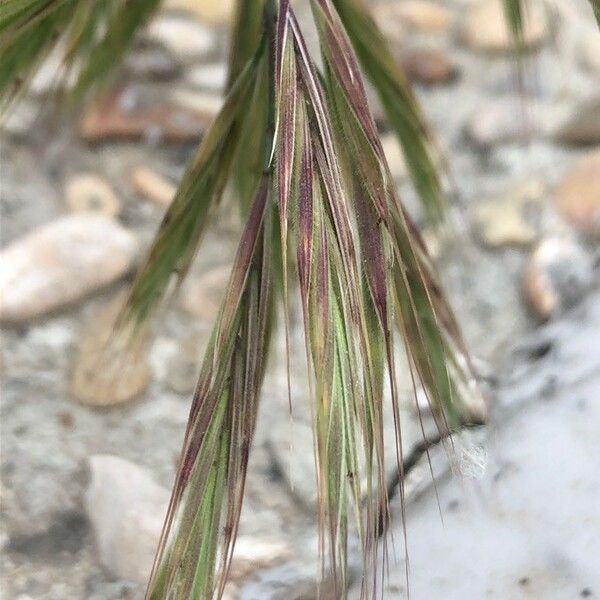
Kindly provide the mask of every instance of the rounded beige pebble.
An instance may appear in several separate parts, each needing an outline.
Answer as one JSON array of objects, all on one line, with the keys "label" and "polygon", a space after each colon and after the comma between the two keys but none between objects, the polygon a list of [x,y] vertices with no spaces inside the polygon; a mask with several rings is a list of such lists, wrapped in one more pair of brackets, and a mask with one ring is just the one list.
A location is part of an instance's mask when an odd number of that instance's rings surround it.
[{"label": "rounded beige pebble", "polygon": [[[514,47],[513,36],[505,15],[502,0],[487,0],[478,3],[469,9],[465,18],[462,35],[466,44],[476,51],[498,53],[510,52]],[[533,49],[541,46],[548,36],[549,32],[548,21],[541,3],[532,2],[528,6],[527,16],[523,33],[523,43],[526,49]]]},{"label": "rounded beige pebble", "polygon": [[70,211],[77,212],[81,211],[98,213],[110,217],[115,217],[120,214],[122,207],[118,198],[111,186],[101,177],[92,173],[84,173],[71,177],[67,182],[65,188],[67,205]]},{"label": "rounded beige pebble", "polygon": [[122,339],[115,330],[115,326],[126,297],[125,293],[120,293],[111,301],[93,313],[83,330],[73,364],[70,385],[70,393],[77,400],[83,404],[100,407],[120,404],[133,399],[143,393],[149,384],[151,373],[149,361],[149,337],[147,331],[138,332],[133,339]]},{"label": "rounded beige pebble", "polygon": [[136,192],[160,206],[165,207],[170,205],[176,193],[177,189],[175,185],[158,173],[144,166],[135,168],[131,175],[131,182]]}]

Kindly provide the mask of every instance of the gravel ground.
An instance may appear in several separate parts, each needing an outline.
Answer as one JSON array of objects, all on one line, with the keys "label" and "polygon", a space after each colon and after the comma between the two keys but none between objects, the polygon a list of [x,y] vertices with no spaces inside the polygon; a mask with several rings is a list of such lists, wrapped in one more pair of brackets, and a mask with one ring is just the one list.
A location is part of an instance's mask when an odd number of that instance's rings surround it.
[{"label": "gravel ground", "polygon": [[[454,62],[459,75],[451,81],[415,87],[450,164],[459,197],[452,211],[450,232],[434,235],[438,266],[474,354],[491,384],[493,426],[466,449],[476,453],[469,464],[487,460],[476,480],[444,478],[449,466],[443,458],[438,489],[445,528],[441,528],[436,499],[429,484],[411,503],[408,518],[412,599],[541,598],[555,600],[600,595],[600,583],[591,558],[599,553],[600,524],[593,510],[599,492],[596,439],[598,379],[598,245],[556,213],[554,202],[557,186],[582,158],[600,147],[600,136],[587,146],[561,144],[553,133],[568,115],[580,115],[583,101],[599,91],[600,66],[590,66],[589,41],[596,33],[585,1],[552,5],[547,34],[526,63],[526,98],[520,97],[511,54],[489,54],[465,45],[459,32],[476,3],[464,0],[447,3],[454,23],[439,33],[400,25],[399,54],[422,48],[435,49]],[[1,496],[2,598],[19,600],[103,600],[140,597],[142,586],[122,579],[100,559],[93,521],[84,499],[90,481],[89,456],[111,454],[141,466],[160,486],[171,487],[198,365],[215,313],[219,287],[206,282],[231,262],[240,227],[226,204],[217,227],[206,237],[188,283],[157,324],[149,359],[152,374],[146,391],[135,400],[115,407],[92,408],[74,400],[70,380],[85,328],[132,278],[132,268],[115,282],[57,310],[2,328]],[[45,113],[20,130],[0,131],[0,229],[3,248],[69,212],[65,187],[78,173],[93,172],[112,187],[120,205],[119,223],[146,248],[165,208],[136,193],[130,177],[136,166],[149,167],[175,185],[196,145],[195,141],[167,144],[151,139],[90,144],[81,139],[75,118],[55,122]],[[307,417],[303,361],[292,361],[296,423],[289,425],[282,335],[278,332],[265,386],[241,527],[245,540],[273,540],[287,549],[268,566],[256,564],[228,591],[233,599],[315,598],[317,530],[311,505],[310,452],[302,440]],[[565,316],[560,310],[544,329],[524,298],[521,279],[536,243],[555,236],[575,241],[581,249],[585,280]],[[193,67],[182,66],[167,85],[143,75],[121,75],[147,99],[160,100],[173,89],[185,89],[185,72]],[[514,123],[523,123],[514,106],[523,105],[544,125],[525,142],[505,137]],[[226,33],[216,25],[209,52],[191,66],[223,62]],[[392,569],[384,598],[406,598],[402,555]],[[408,180],[398,172],[400,192],[419,223],[424,224]],[[419,442],[406,381],[407,447]],[[516,211],[533,234],[524,242],[507,219],[507,208]],[[501,244],[489,242],[486,231],[500,223],[509,233]],[[477,226],[479,208],[491,203],[496,212]],[[300,331],[294,331],[294,356],[303,356]],[[293,453],[286,448],[286,437],[274,432],[290,431]],[[545,336],[552,337],[552,351],[543,351]],[[488,110],[498,105],[499,118]]]}]

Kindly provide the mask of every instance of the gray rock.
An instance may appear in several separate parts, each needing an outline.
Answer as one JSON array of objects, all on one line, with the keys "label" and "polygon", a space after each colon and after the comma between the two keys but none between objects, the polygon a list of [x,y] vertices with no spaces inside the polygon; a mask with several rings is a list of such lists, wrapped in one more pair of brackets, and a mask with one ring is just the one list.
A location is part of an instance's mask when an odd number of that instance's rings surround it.
[{"label": "gray rock", "polygon": [[129,271],[133,266],[138,246],[136,237],[112,219],[90,213],[80,213],[58,219],[29,233],[0,252],[0,287],[3,291],[0,307],[0,320],[10,322],[21,322],[42,316],[71,303],[117,280]]},{"label": "gray rock", "polygon": [[[170,495],[168,491],[156,483],[148,471],[137,465],[121,458],[109,455],[94,455],[89,459],[90,473],[90,482],[85,495],[85,509],[93,528],[100,559],[103,565],[114,577],[143,585],[147,582],[166,513]],[[272,538],[259,538],[241,535],[236,542],[229,576],[230,590],[257,570],[270,568],[290,558],[290,550],[285,544]]]}]

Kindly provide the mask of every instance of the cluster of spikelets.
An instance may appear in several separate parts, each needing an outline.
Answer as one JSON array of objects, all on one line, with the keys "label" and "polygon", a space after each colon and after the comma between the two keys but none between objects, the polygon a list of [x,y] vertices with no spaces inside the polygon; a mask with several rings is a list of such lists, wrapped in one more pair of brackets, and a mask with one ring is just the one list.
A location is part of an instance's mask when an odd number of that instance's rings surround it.
[{"label": "cluster of spikelets", "polygon": [[[240,515],[245,478],[269,339],[274,297],[279,290],[286,316],[290,270],[295,271],[302,310],[313,405],[322,547],[327,553],[336,596],[343,596],[346,584],[346,561],[349,520],[353,518],[366,558],[374,547],[379,517],[385,506],[383,423],[384,381],[387,376],[396,430],[396,447],[387,451],[401,464],[399,404],[395,372],[394,330],[403,338],[415,379],[425,387],[440,429],[447,430],[463,421],[471,390],[458,328],[439,288],[420,239],[398,199],[368,106],[356,58],[337,12],[327,0],[312,2],[321,46],[323,70],[317,71],[290,5],[284,0],[268,12],[263,41],[233,84],[225,109],[205,138],[189,177],[191,185],[209,164],[207,150],[233,155],[226,145],[244,141],[242,114],[255,98],[267,98],[262,135],[251,132],[263,145],[245,156],[262,156],[262,168],[253,170],[255,191],[222,309],[216,325],[194,399],[182,459],[149,594],[153,598],[209,598],[223,589]],[[160,263],[161,250],[188,219],[197,194],[191,191],[184,195],[187,179],[164,223],[147,266],[130,297],[134,314],[156,288],[153,272]]]},{"label": "cluster of spikelets", "polygon": [[[402,146],[415,189],[430,220],[440,221],[443,211],[442,190],[431,139],[405,79],[361,0],[309,0],[320,40],[320,69],[310,54],[289,0],[238,0],[234,24],[227,98],[188,168],[131,291],[121,319],[122,330],[134,335],[156,312],[185,276],[227,184],[234,184],[246,222],[222,306],[208,346],[190,412],[180,464],[147,595],[150,599],[212,599],[222,595],[234,548],[262,382],[278,304],[289,336],[288,295],[297,290],[302,311],[314,427],[323,567],[331,576],[335,598],[346,596],[348,531],[356,532],[364,557],[363,596],[372,596],[379,562],[376,543],[388,505],[385,477],[385,462],[396,461],[402,478],[401,426],[396,368],[399,347],[407,357],[414,385],[424,390],[439,431],[444,435],[471,421],[478,394],[457,324],[445,299],[418,232],[398,198],[368,105],[360,68],[371,81]],[[77,69],[72,98],[78,99],[104,80],[132,43],[136,31],[156,11],[158,0],[4,0],[0,7],[0,102],[3,109],[20,95],[46,55],[58,45],[64,49],[64,76]],[[397,436],[394,448],[383,448],[383,403],[389,402]],[[518,41],[524,12],[520,0],[505,0],[507,16]],[[591,1],[600,21],[600,4]]]}]

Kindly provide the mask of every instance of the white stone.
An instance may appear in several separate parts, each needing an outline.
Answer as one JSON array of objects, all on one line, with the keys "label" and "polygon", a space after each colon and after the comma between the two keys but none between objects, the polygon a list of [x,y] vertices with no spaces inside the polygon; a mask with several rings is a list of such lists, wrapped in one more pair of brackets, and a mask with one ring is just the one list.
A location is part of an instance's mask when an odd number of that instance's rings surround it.
[{"label": "white stone", "polygon": [[221,92],[225,87],[227,76],[227,66],[223,63],[213,63],[211,64],[201,65],[191,68],[187,73],[185,79],[190,86],[212,92]]},{"label": "white stone", "polygon": [[35,230],[14,242],[0,252],[0,288],[2,295],[0,302],[0,321],[21,322],[44,315],[77,300],[117,280],[132,268],[137,252],[138,244],[135,235],[111,219],[100,215],[80,213],[58,219]]},{"label": "white stone", "polygon": [[150,24],[146,34],[151,41],[161,44],[174,55],[185,60],[192,60],[204,57],[212,50],[214,43],[214,37],[210,30],[202,24],[189,19],[176,16],[165,15],[159,17]]},{"label": "white stone", "polygon": [[166,489],[157,484],[146,470],[133,463],[113,455],[95,455],[89,458],[90,474],[90,483],[85,494],[85,509],[92,524],[100,559],[104,567],[115,577],[143,585],[147,583],[168,505],[170,494]]},{"label": "white stone", "polygon": [[[143,585],[147,584],[171,494],[166,489],[156,483],[147,470],[127,460],[111,455],[94,455],[89,458],[90,482],[85,494],[85,509],[92,524],[100,559],[104,567],[115,577]],[[235,583],[246,578],[255,570],[273,566],[290,557],[290,549],[278,540],[261,539],[241,535],[236,541],[229,579]]]}]

